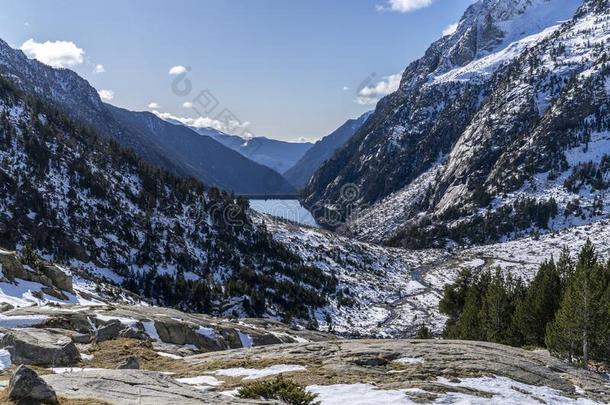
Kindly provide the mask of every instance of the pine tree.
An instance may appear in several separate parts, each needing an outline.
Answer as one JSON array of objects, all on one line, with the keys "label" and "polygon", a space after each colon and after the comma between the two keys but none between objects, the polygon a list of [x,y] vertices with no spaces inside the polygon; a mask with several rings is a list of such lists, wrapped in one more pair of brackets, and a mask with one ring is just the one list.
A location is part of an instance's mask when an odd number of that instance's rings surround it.
[{"label": "pine tree", "polygon": [[530,284],[527,290],[525,297],[518,302],[513,319],[513,324],[514,330],[520,335],[522,344],[543,347],[546,341],[544,341],[547,324],[554,319],[556,311],[558,310],[561,298],[561,278],[558,272],[557,267],[553,261],[550,260],[543,263],[535,277]]},{"label": "pine tree", "polygon": [[464,269],[459,274],[456,281],[452,284],[445,286],[442,299],[439,304],[439,311],[443,314],[449,316],[445,326],[444,335],[446,337],[451,337],[456,335],[455,329],[460,316],[464,309],[468,290],[474,282],[474,278],[470,269]]},{"label": "pine tree", "polygon": [[474,281],[472,286],[467,288],[466,297],[462,313],[460,315],[453,336],[448,336],[456,339],[477,340],[485,340],[487,334],[481,321],[481,309],[483,302],[491,281],[491,277],[489,272],[484,272]]},{"label": "pine tree", "polygon": [[505,344],[509,344],[513,342],[511,323],[514,310],[515,295],[521,295],[521,288],[517,286],[519,283],[514,280],[510,274],[506,279],[503,275],[501,270],[497,269],[488,287],[483,296],[481,309],[479,315],[485,340]]},{"label": "pine tree", "polygon": [[432,334],[430,330],[426,325],[422,324],[421,324],[417,331],[415,338],[420,340],[424,340],[431,339],[433,338]]},{"label": "pine tree", "polygon": [[600,335],[598,324],[603,313],[602,298],[607,287],[606,274],[606,269],[598,263],[598,259],[593,244],[588,240],[579,255],[575,270],[568,282],[565,293],[555,320],[549,327],[547,331],[546,342],[550,351],[561,357],[567,357],[571,362],[575,357],[581,359],[582,365],[587,368],[591,353],[599,351]]},{"label": "pine tree", "polygon": [[569,280],[574,272],[574,264],[568,247],[564,246],[560,254],[559,259],[556,265],[556,269],[561,281],[561,288],[560,295],[563,296]]}]

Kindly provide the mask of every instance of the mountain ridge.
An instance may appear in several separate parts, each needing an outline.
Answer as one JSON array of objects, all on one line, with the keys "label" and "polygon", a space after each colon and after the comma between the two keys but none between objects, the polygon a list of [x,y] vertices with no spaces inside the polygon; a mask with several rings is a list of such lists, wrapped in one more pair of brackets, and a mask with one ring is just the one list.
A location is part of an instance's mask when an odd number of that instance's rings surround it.
[{"label": "mountain ridge", "polygon": [[[556,190],[545,197],[533,190],[504,198],[534,176],[551,169],[564,180],[572,176],[568,170],[582,170],[574,165],[560,163],[563,150],[576,147],[591,136],[591,129],[598,128],[603,142],[605,102],[604,82],[607,72],[603,46],[608,37],[608,1],[591,0],[583,2],[580,8],[572,10],[576,2],[562,3],[552,0],[514,2],[504,0],[503,5],[523,4],[537,12],[539,6],[560,7],[557,13],[546,12],[551,17],[543,34],[528,35],[502,49],[496,49],[498,27],[507,25],[489,19],[487,13],[475,14],[484,5],[491,6],[498,2],[486,0],[469,7],[456,33],[434,43],[423,58],[408,66],[397,92],[381,100],[366,126],[315,174],[304,193],[307,207],[321,207],[347,219],[344,230],[350,234],[364,239],[410,247],[442,246],[448,243],[486,243],[556,226],[569,226],[581,216],[595,218],[597,211],[587,208],[584,213],[574,214],[575,199],[586,199],[588,205],[599,199],[605,213],[603,190],[562,191],[564,185],[538,184],[543,189]],[[355,201],[341,201],[341,189],[346,184],[353,184],[360,191]],[[481,44],[488,44],[494,52],[475,60]],[[574,12],[574,17],[563,24],[556,21],[558,14]],[[563,117],[550,115],[555,106],[565,111]],[[553,156],[554,164],[544,164],[542,156]],[[488,57],[499,57],[501,62],[490,65]],[[460,74],[437,79],[458,68]],[[527,152],[528,141],[540,144]],[[517,15],[521,19],[529,19],[526,12]],[[538,134],[533,142],[527,133]],[[590,95],[594,102],[590,103],[584,94]],[[470,69],[467,76],[463,74],[466,66]],[[546,213],[538,218],[534,212]]]},{"label": "mountain ridge", "polygon": [[[140,130],[134,131],[129,129],[142,115],[137,113],[121,114],[122,122],[117,121],[117,110],[108,108],[101,100],[95,89],[85,80],[69,69],[57,69],[32,59],[27,58],[23,52],[10,48],[6,42],[0,40],[0,72],[23,90],[59,107],[72,118],[93,127],[99,134],[116,140],[121,144],[136,151],[146,161],[182,177],[194,177],[211,185],[221,186],[229,191],[252,193],[294,192],[294,188],[277,173],[264,166],[252,162],[222,145],[214,145],[194,133],[183,131],[178,134],[169,127],[164,127],[162,119],[149,117],[149,121],[154,120],[156,128],[167,128],[169,133],[164,136],[157,136],[141,129],[143,123],[139,123]],[[246,177],[242,179],[234,174],[236,168],[242,168]],[[191,146],[184,148],[176,147],[180,143]],[[199,150],[199,155],[193,154]]]}]

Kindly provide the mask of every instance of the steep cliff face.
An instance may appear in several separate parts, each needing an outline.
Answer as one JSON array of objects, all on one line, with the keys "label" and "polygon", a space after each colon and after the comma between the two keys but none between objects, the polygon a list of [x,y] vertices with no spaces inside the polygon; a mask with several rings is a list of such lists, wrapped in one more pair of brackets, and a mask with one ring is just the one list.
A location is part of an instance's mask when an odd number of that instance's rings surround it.
[{"label": "steep cliff face", "polygon": [[[610,14],[607,1],[496,1],[475,2],[466,12],[455,33],[433,44],[424,57],[407,67],[399,91],[380,102],[375,113],[363,129],[316,174],[306,189],[306,204],[344,215],[356,213],[347,223],[348,230],[363,238],[416,247],[455,242],[485,242],[536,229],[565,226],[597,216],[605,210],[605,159],[600,151],[608,130],[607,46]],[[352,183],[359,191],[357,198],[346,199],[340,193],[346,183]],[[590,171],[600,180],[591,186]],[[580,167],[591,160],[593,169]],[[586,148],[590,141],[597,142],[594,149]]]}]

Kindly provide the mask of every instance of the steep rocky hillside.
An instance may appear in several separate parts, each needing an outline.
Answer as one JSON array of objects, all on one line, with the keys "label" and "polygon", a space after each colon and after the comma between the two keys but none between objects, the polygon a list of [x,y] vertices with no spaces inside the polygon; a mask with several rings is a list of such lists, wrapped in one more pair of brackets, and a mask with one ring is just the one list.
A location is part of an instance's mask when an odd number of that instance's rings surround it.
[{"label": "steep rocky hillside", "polygon": [[293,188],[281,175],[267,167],[258,164],[211,139],[202,137],[193,131],[184,128],[180,130],[152,114],[127,111],[103,103],[95,89],[85,80],[72,71],[65,69],[56,69],[34,60],[30,60],[20,51],[10,48],[4,41],[0,40],[0,74],[7,78],[24,92],[39,98],[59,109],[70,118],[91,127],[100,135],[114,140],[123,146],[134,150],[137,155],[149,163],[182,177],[193,177],[209,185],[215,185],[225,190],[241,193],[279,193],[294,192]]},{"label": "steep rocky hillside", "polygon": [[234,198],[214,188],[206,188],[196,181],[180,179],[147,164],[133,153],[66,118],[61,112],[21,93],[12,83],[2,79],[0,85],[0,246],[21,251],[20,264],[33,269],[45,265],[33,252],[38,252],[46,259],[84,270],[143,295],[160,304],[208,313],[268,316],[287,319],[308,319],[314,309],[325,305],[327,294],[334,292],[334,280],[317,269],[306,267],[301,259],[273,240],[263,227],[253,224],[246,211],[247,201]]},{"label": "steep rocky hillside", "polygon": [[[601,218],[608,213],[606,155],[609,124],[610,67],[607,52],[610,35],[610,7],[606,0],[569,1],[549,0],[483,0],[472,5],[466,12],[455,33],[434,43],[424,57],[407,68],[398,91],[380,102],[375,113],[353,139],[318,171],[305,191],[307,205],[328,218],[330,212],[347,219],[347,231],[365,239],[412,247],[445,246],[448,242],[467,243],[487,243],[524,234],[563,228]],[[341,192],[347,183],[360,191],[356,198],[346,200]]]}]

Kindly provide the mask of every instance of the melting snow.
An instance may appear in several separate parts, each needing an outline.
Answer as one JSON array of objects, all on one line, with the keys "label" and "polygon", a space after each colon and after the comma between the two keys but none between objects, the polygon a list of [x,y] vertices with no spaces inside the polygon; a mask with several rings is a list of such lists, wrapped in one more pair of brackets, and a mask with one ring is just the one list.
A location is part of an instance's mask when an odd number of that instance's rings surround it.
[{"label": "melting snow", "polygon": [[156,329],[154,321],[143,321],[142,323],[145,331],[148,336],[154,340],[159,341],[161,340]]},{"label": "melting snow", "polygon": [[161,352],[156,352],[159,356],[168,358],[173,359],[182,359],[183,357],[181,356],[169,353]]},{"label": "melting snow", "polygon": [[243,347],[247,348],[251,348],[253,345],[253,340],[251,336],[240,331],[238,331],[238,333],[242,346]]},{"label": "melting snow", "polygon": [[4,349],[0,350],[0,369],[5,369],[11,366],[12,364],[10,352]]},{"label": "melting snow", "polygon": [[416,401],[416,394],[435,394],[439,396],[433,403],[444,404],[485,405],[492,404],[515,405],[537,405],[544,403],[551,405],[593,405],[598,403],[583,398],[575,399],[563,396],[561,392],[544,386],[536,386],[520,383],[504,377],[463,378],[459,383],[453,383],[443,378],[438,378],[438,383],[446,386],[453,387],[467,388],[491,395],[491,398],[448,391],[444,392],[439,390],[432,393],[419,388],[392,390],[384,390],[370,384],[344,384],[324,386],[315,385],[307,387],[308,392],[319,394],[317,400],[323,405],[380,405],[403,404],[413,405],[420,404],[422,401]]},{"label": "melting snow", "polygon": [[70,373],[85,372],[90,372],[104,370],[106,369],[101,368],[91,368],[71,367],[60,367],[56,368],[51,368],[52,371],[56,374]]},{"label": "melting snow", "polygon": [[197,333],[210,339],[215,340],[218,338],[217,332],[212,328],[208,327],[199,326]]},{"label": "melting snow", "polygon": [[49,317],[42,315],[29,315],[7,316],[0,313],[0,327],[7,328],[17,328],[28,327],[40,324],[46,321]]},{"label": "melting snow", "polygon": [[399,358],[395,360],[394,359],[394,363],[402,364],[404,365],[417,364],[422,364],[424,363],[424,359],[420,358],[404,357],[403,358]]},{"label": "melting snow", "polygon": [[200,385],[217,386],[223,384],[224,382],[219,380],[212,376],[197,376],[199,377],[178,378],[175,380],[181,383],[191,385]]},{"label": "melting snow", "polygon": [[251,380],[284,373],[305,371],[307,369],[303,366],[297,365],[283,365],[279,364],[262,369],[238,368],[220,369],[214,372],[218,375],[233,377],[244,377],[243,380]]}]

